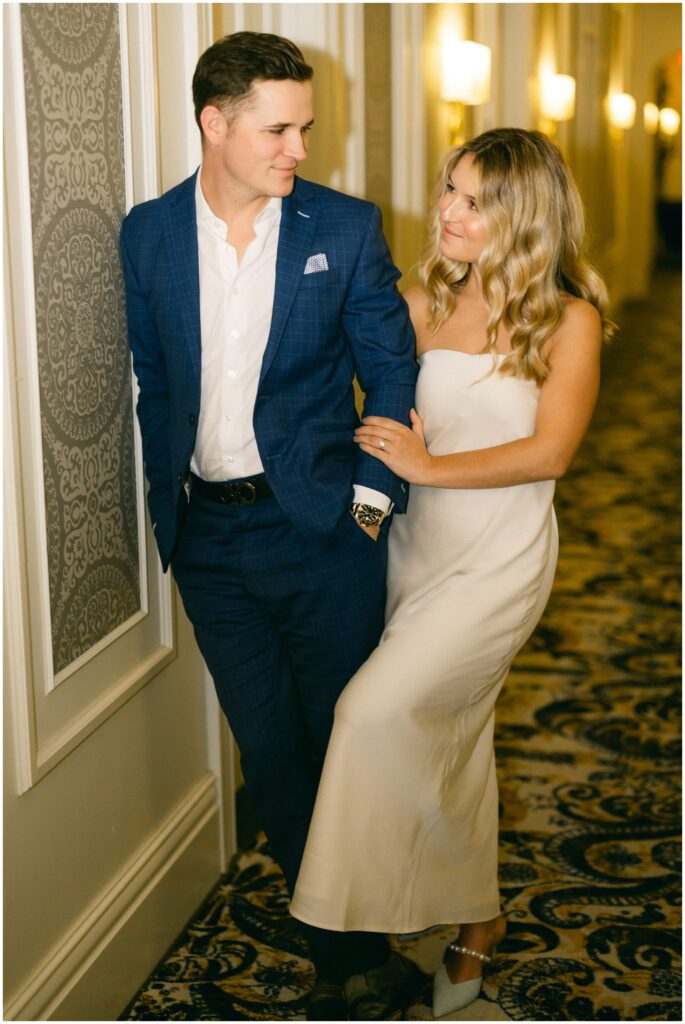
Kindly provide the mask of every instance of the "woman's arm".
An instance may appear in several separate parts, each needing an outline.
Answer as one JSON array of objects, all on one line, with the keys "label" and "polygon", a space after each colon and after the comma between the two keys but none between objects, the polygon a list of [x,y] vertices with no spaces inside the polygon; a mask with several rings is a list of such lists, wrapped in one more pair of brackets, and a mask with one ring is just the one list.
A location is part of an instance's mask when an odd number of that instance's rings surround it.
[{"label": "woman's arm", "polygon": [[[571,300],[563,323],[550,340],[550,372],[541,389],[534,433],[530,437],[484,449],[431,457],[425,446],[422,424],[416,413],[412,414],[412,430],[387,418],[367,417],[354,437],[364,451],[382,461],[398,475],[411,483],[442,488],[496,488],[561,477],[568,469],[590,423],[598,392],[601,339],[601,324],[598,312],[591,304],[581,300]],[[378,447],[381,440],[386,442],[385,450]]]}]

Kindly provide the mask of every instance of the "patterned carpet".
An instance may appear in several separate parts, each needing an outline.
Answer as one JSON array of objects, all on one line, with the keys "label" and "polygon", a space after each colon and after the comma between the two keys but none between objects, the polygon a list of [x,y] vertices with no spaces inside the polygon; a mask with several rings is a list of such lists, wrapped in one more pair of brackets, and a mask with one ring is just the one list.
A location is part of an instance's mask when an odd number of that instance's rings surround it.
[{"label": "patterned carpet", "polygon": [[[606,351],[602,395],[591,431],[573,469],[557,488],[561,553],[554,593],[539,630],[517,660],[498,707],[497,745],[501,803],[500,879],[509,932],[487,976],[479,1009],[461,1019],[568,1020],[681,1020],[680,997],[680,580],[680,277],[663,273],[655,282],[652,300],[625,306],[620,318],[621,334]],[[264,843],[237,858],[164,962],[160,964],[121,1019],[166,1020],[302,1019],[312,973],[303,943],[288,915],[283,881]],[[442,947],[455,931],[446,927],[398,944],[429,973],[437,967]],[[431,1020],[427,991],[408,1013],[408,1020]]]}]

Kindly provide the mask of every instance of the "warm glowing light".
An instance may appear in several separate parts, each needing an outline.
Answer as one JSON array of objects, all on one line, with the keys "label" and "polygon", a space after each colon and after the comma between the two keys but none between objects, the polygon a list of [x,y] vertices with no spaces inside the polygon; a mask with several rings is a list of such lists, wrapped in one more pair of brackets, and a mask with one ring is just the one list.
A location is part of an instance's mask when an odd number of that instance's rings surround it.
[{"label": "warm glowing light", "polygon": [[624,93],[614,93],[609,95],[608,102],[608,113],[610,124],[615,128],[624,130],[633,127],[635,122],[636,104],[635,100],[631,95]]},{"label": "warm glowing light", "polygon": [[575,93],[576,85],[575,80],[572,76],[555,74],[542,75],[541,82],[540,111],[543,117],[556,121],[563,121],[571,119],[574,115],[575,109]]},{"label": "warm glowing light", "polygon": [[659,128],[662,134],[666,136],[673,136],[677,135],[680,125],[680,115],[674,108],[665,107],[660,109],[659,114]]},{"label": "warm glowing light", "polygon": [[644,129],[650,134],[656,134],[659,127],[659,108],[654,102],[646,102],[643,109]]},{"label": "warm glowing light", "polygon": [[441,97],[447,101],[475,105],[486,103],[490,97],[491,51],[489,47],[470,41],[443,42],[442,50]]}]

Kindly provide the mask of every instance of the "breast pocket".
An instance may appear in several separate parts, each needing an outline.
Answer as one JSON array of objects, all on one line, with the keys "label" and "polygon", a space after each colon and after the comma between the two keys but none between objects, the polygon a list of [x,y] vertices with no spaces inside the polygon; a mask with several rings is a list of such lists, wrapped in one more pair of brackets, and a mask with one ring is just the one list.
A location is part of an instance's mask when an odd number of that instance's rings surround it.
[{"label": "breast pocket", "polygon": [[342,311],[344,303],[344,280],[335,269],[302,276],[289,315],[289,326],[297,340],[296,353],[306,364],[316,352],[320,359],[323,353],[331,354],[340,344]]},{"label": "breast pocket", "polygon": [[326,271],[318,271],[307,274],[303,274],[300,289],[314,289],[330,287],[334,287],[338,281],[339,273],[337,269],[330,269]]}]

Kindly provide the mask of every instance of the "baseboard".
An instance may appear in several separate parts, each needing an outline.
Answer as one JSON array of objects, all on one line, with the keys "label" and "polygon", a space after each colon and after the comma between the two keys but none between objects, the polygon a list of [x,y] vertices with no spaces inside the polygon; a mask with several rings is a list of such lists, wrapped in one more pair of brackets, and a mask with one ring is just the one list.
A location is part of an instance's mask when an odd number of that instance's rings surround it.
[{"label": "baseboard", "polygon": [[219,875],[219,828],[216,783],[213,773],[206,773],[109,885],[91,903],[5,1008],[4,1020],[115,1020],[205,897]]}]

